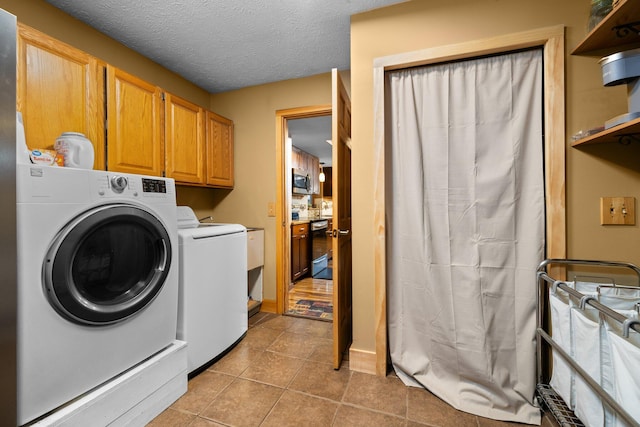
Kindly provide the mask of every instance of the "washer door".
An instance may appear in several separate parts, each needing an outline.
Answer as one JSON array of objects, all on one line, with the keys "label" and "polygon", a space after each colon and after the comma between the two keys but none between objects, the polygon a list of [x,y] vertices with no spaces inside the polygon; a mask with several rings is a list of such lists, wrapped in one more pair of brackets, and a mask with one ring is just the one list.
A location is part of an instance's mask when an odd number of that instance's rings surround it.
[{"label": "washer door", "polygon": [[88,211],[74,219],[62,229],[50,247],[43,265],[44,283],[46,295],[53,307],[66,318],[80,324],[98,325],[111,324],[128,318],[146,307],[161,290],[171,264],[171,243],[169,235],[162,223],[150,213],[135,206],[123,204],[103,205]]}]

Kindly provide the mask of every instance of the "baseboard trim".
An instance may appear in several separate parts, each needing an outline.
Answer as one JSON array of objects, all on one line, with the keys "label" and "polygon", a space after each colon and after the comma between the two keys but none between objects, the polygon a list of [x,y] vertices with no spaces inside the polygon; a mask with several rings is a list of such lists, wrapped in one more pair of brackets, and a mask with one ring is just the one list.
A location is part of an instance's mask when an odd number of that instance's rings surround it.
[{"label": "baseboard trim", "polygon": [[263,298],[262,303],[260,310],[262,312],[273,313],[277,313],[277,304],[276,300],[272,300],[264,299]]},{"label": "baseboard trim", "polygon": [[349,366],[350,370],[370,374],[376,375],[376,362],[377,360],[375,352],[351,348],[349,350]]}]

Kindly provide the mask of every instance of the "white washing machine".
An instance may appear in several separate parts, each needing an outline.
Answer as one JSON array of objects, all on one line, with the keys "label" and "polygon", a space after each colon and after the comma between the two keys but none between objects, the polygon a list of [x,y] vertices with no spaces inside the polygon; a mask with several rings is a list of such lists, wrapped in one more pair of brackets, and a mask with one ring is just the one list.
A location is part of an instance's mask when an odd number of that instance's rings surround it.
[{"label": "white washing machine", "polygon": [[200,223],[190,208],[179,206],[178,211],[178,235],[180,251],[178,326],[177,331],[178,340],[187,341],[187,370],[191,378],[204,369],[219,356],[239,342],[247,332],[248,324],[248,308],[247,236],[246,228],[239,224],[226,224]]},{"label": "white washing machine", "polygon": [[19,425],[32,421],[86,393],[163,350],[176,339],[178,272],[175,185],[172,179],[89,170],[17,164],[18,303],[18,421]]}]

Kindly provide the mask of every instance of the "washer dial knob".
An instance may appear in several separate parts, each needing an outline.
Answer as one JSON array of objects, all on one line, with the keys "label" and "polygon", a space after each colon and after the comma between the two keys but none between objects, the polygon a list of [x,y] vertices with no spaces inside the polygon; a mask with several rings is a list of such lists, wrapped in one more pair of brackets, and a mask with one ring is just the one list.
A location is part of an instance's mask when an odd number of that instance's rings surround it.
[{"label": "washer dial knob", "polygon": [[111,177],[110,183],[112,188],[114,192],[118,193],[122,193],[127,186],[128,185],[128,181],[126,177],[118,175]]}]

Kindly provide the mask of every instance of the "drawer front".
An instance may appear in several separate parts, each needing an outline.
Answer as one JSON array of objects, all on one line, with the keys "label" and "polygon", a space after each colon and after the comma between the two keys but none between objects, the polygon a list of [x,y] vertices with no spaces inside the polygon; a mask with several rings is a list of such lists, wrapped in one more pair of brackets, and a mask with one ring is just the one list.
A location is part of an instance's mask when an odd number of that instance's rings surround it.
[{"label": "drawer front", "polygon": [[309,230],[309,223],[305,224],[292,225],[292,235],[295,236],[299,236],[308,234]]}]

